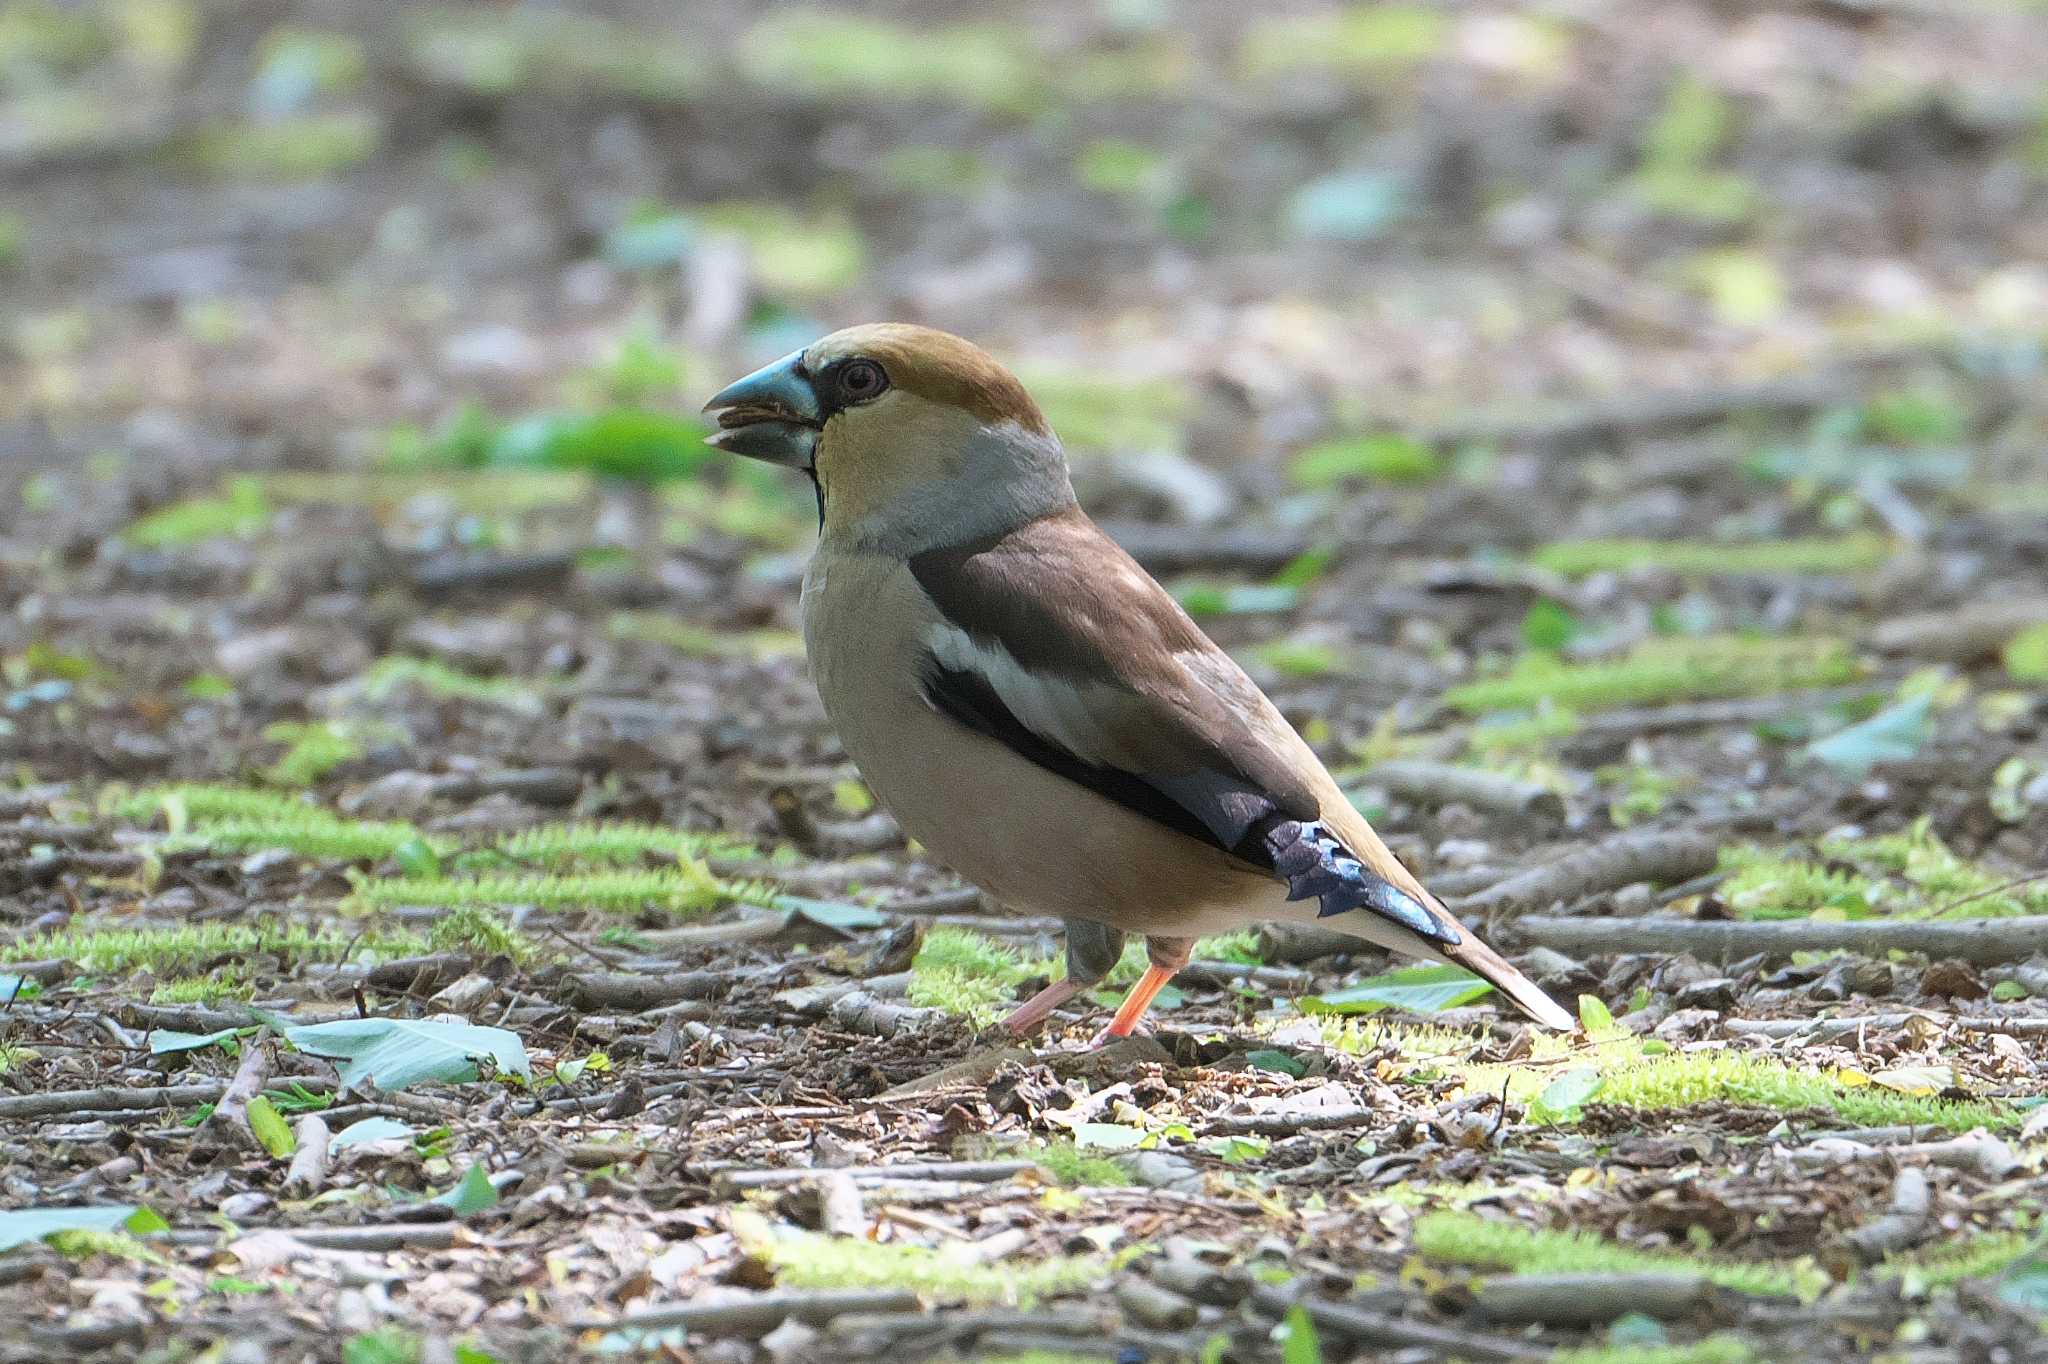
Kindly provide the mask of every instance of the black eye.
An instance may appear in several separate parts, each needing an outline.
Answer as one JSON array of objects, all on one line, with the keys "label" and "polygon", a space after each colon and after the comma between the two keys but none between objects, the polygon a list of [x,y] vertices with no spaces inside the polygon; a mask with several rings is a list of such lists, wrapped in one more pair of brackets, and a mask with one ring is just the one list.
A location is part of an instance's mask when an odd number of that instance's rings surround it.
[{"label": "black eye", "polygon": [[838,387],[846,402],[862,402],[876,397],[887,388],[887,377],[881,366],[870,360],[856,359],[846,363],[839,372]]}]

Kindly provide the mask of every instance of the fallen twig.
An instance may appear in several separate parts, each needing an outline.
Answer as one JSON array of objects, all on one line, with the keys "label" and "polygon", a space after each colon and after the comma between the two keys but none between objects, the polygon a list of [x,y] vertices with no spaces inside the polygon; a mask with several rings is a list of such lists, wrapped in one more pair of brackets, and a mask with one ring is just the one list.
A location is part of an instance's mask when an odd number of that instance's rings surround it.
[{"label": "fallen twig", "polygon": [[1720,1026],[1733,1034],[1781,1039],[1798,1037],[1816,1041],[1832,1040],[1869,1030],[1885,1035],[1906,1027],[1915,1021],[1970,1032],[1999,1033],[2015,1036],[2048,1036],[2048,1018],[1950,1015],[1921,1011],[1837,1016],[1828,1018],[1757,1019],[1724,1019]]},{"label": "fallen twig", "polygon": [[882,1181],[951,1180],[978,1183],[998,1183],[1036,1168],[1033,1162],[1021,1160],[1004,1161],[908,1162],[899,1164],[805,1168],[771,1168],[721,1171],[714,1178],[714,1191],[731,1195],[744,1190],[784,1186],[842,1176],[859,1183]]},{"label": "fallen twig", "polygon": [[1416,1348],[1431,1351],[1438,1357],[1461,1357],[1469,1359],[1506,1361],[1546,1358],[1550,1351],[1511,1340],[1431,1325],[1346,1304],[1329,1302],[1298,1294],[1293,1285],[1256,1285],[1251,1292],[1252,1305],[1272,1316],[1283,1316],[1298,1302],[1316,1325],[1358,1343],[1393,1348]]},{"label": "fallen twig", "polygon": [[309,1113],[300,1118],[294,1130],[296,1145],[284,1182],[286,1188],[307,1192],[317,1192],[325,1183],[329,1161],[331,1133],[326,1121],[317,1113]]},{"label": "fallen twig", "polygon": [[1641,881],[1665,883],[1687,880],[1715,869],[1719,850],[1718,839],[1710,833],[1692,830],[1626,832],[1570,853],[1454,902],[1454,907],[1465,913],[1483,913],[1512,908],[1533,908],[1574,901]]},{"label": "fallen twig", "polygon": [[2018,961],[2048,949],[2048,916],[2016,917],[1971,921],[1868,920],[1848,921],[1791,920],[1781,921],[1698,920],[1668,917],[1624,919],[1531,916],[1515,922],[1512,929],[1525,941],[1565,951],[1599,955],[1641,952],[1675,955],[1688,952],[1705,960],[1732,961],[1760,953],[1782,955],[1797,951],[1845,950],[1873,957],[1897,950],[1985,964]]},{"label": "fallen twig", "polygon": [[908,1312],[917,1306],[916,1294],[906,1289],[806,1290],[785,1289],[751,1294],[736,1294],[716,1300],[666,1304],[625,1313],[613,1318],[586,1318],[569,1324],[576,1331],[646,1330],[676,1327],[709,1335],[763,1336],[788,1319],[818,1325],[850,1313]]},{"label": "fallen twig", "polygon": [[1947,1168],[1963,1169],[1993,1180],[2003,1179],[2023,1164],[2009,1145],[1980,1128],[1959,1137],[1944,1141],[1885,1144],[1861,1141],[1835,1135],[1816,1138],[1806,1147],[1792,1152],[1792,1158],[1803,1165],[1820,1168],[1882,1157],[1894,1161],[1922,1161]]},{"label": "fallen twig", "polygon": [[47,1117],[55,1115],[69,1116],[85,1111],[145,1110],[154,1113],[182,1106],[218,1101],[227,1088],[226,1082],[215,1080],[182,1085],[153,1087],[109,1087],[0,1097],[0,1121]]},{"label": "fallen twig", "polygon": [[1382,788],[1399,797],[1433,806],[1460,803],[1479,809],[1514,816],[1562,820],[1567,810],[1561,796],[1545,786],[1493,771],[1425,761],[1391,761],[1378,764],[1363,774],[1363,782]]},{"label": "fallen twig", "polygon": [[1532,1323],[1585,1326],[1606,1323],[1637,1312],[1665,1321],[1690,1317],[1712,1308],[1718,1298],[1714,1286],[1703,1275],[1674,1273],[1599,1274],[1563,1273],[1511,1275],[1487,1278],[1476,1294],[1477,1310],[1490,1321],[1520,1324]]},{"label": "fallen twig", "polygon": [[2011,637],[2035,625],[2048,622],[2048,595],[1973,603],[1939,611],[1890,618],[1872,626],[1866,641],[1879,651],[1944,662],[1967,663],[1996,653]]},{"label": "fallen twig", "polygon": [[1895,1179],[1889,1210],[1868,1223],[1845,1234],[1844,1239],[1868,1263],[1905,1249],[1918,1240],[1928,1221],[1931,1203],[1930,1189],[1925,1173],[1917,1167],[1907,1166],[1899,1170]]}]

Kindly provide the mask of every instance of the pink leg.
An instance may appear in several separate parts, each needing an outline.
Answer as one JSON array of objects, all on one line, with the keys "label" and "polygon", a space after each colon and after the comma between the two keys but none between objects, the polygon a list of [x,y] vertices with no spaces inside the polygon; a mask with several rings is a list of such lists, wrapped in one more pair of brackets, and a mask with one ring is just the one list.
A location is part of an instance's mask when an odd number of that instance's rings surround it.
[{"label": "pink leg", "polygon": [[1004,1026],[1013,1033],[1020,1036],[1035,1032],[1058,1007],[1088,987],[1069,978],[1053,982],[1019,1007],[1004,1020]]}]

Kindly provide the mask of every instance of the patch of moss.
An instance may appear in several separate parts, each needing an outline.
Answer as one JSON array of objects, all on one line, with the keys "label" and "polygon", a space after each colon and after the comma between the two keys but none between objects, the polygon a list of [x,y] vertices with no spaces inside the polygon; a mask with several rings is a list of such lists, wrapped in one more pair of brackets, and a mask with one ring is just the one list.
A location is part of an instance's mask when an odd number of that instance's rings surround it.
[{"label": "patch of moss", "polygon": [[1750,1105],[1787,1113],[1820,1108],[1856,1126],[1914,1125],[1963,1132],[1977,1126],[2003,1130],[2017,1125],[2018,1114],[1996,1102],[1943,1100],[1909,1095],[1839,1077],[1836,1072],[1801,1070],[1771,1058],[1736,1051],[1662,1052],[1633,1037],[1616,1036],[1583,1055],[1583,1067],[1598,1078],[1568,1105],[1553,1113],[1543,1101],[1544,1092],[1563,1074],[1557,1063],[1572,1055],[1569,1043],[1550,1037],[1537,1042],[1531,1065],[1449,1065],[1464,1079],[1467,1093],[1508,1093],[1510,1099],[1531,1104],[1535,1119],[1569,1125],[1576,1122],[1586,1103],[1653,1111],[1717,1102]]},{"label": "patch of moss", "polygon": [[1553,742],[1574,736],[1582,725],[1576,712],[1560,708],[1549,708],[1527,716],[1487,720],[1475,725],[1467,737],[1467,749],[1474,756],[1484,758],[1517,751],[1542,748]]},{"label": "patch of moss", "polygon": [[994,24],[945,24],[910,27],[846,11],[817,8],[782,11],[760,20],[740,39],[740,69],[758,84],[824,99],[865,98],[940,100],[998,113],[1026,113],[1045,107],[1052,95],[1051,70],[1023,30]]},{"label": "patch of moss", "polygon": [[404,57],[415,72],[435,82],[482,94],[499,95],[530,89],[565,95],[611,94],[662,102],[684,101],[702,91],[708,76],[700,44],[681,41],[602,16],[565,10],[519,8],[503,11],[448,7],[412,14],[403,28]]},{"label": "patch of moss", "polygon": [[448,909],[481,905],[524,905],[555,909],[591,908],[620,914],[660,909],[675,914],[701,913],[736,902],[772,907],[779,898],[773,888],[757,883],[720,880],[700,862],[683,859],[675,870],[618,870],[566,875],[535,874],[384,878],[356,877],[351,903],[361,909],[377,909],[406,906]]},{"label": "patch of moss", "polygon": [[169,849],[199,848],[226,855],[276,849],[313,859],[378,861],[391,856],[408,843],[423,842],[441,852],[453,846],[449,839],[429,840],[413,825],[401,822],[345,820],[318,808],[286,815],[249,819],[231,818],[200,821],[190,832],[171,836],[164,845]]},{"label": "patch of moss", "polygon": [[866,247],[862,233],[850,217],[836,209],[801,215],[783,205],[766,202],[735,202],[708,206],[696,215],[706,228],[735,234],[745,241],[754,274],[770,290],[806,298],[846,288],[860,277],[865,265]]},{"label": "patch of moss", "polygon": [[1747,1343],[1734,1335],[1718,1334],[1687,1345],[1654,1345],[1637,1343],[1562,1350],[1550,1356],[1550,1364],[1754,1364],[1758,1357]]},{"label": "patch of moss", "polygon": [[313,785],[338,768],[361,757],[364,751],[362,743],[352,727],[338,721],[309,722],[277,722],[265,728],[264,738],[287,745],[286,751],[265,772],[265,778],[282,787],[301,789]]},{"label": "patch of moss", "polygon": [[1651,1272],[1698,1273],[1720,1287],[1757,1296],[1791,1297],[1824,1283],[1826,1274],[1813,1264],[1742,1263],[1689,1251],[1650,1251],[1621,1246],[1587,1231],[1539,1229],[1466,1212],[1440,1211],[1424,1215],[1414,1224],[1413,1239],[1417,1252],[1432,1259],[1520,1273],[1582,1273],[1621,1274]]},{"label": "patch of moss", "polygon": [[701,626],[656,612],[625,611],[614,614],[608,622],[608,632],[613,638],[639,640],[664,646],[693,657],[742,657],[760,659],[795,656],[803,652],[802,638],[791,632],[776,630],[723,631]]},{"label": "patch of moss", "polygon": [[554,870],[572,866],[634,864],[651,856],[669,860],[745,856],[753,850],[748,842],[728,835],[698,833],[643,823],[582,823],[546,825],[508,835],[497,842],[496,849],[506,857]]},{"label": "patch of moss", "polygon": [[1172,379],[1112,380],[1093,374],[1035,366],[1023,366],[1020,375],[1064,445],[1070,449],[1109,452],[1140,452],[1179,448],[1181,426],[1189,407],[1187,390]]},{"label": "patch of moss", "polygon": [[2048,685],[2048,622],[2023,631],[2008,642],[2003,651],[2002,657],[2009,676],[2016,683],[2029,686]]},{"label": "patch of moss", "polygon": [[1320,443],[1301,452],[1292,462],[1290,472],[1295,484],[1309,488],[1329,487],[1353,480],[1375,482],[1420,483],[1439,477],[1444,462],[1432,448],[1410,437],[1399,434],[1355,435]]},{"label": "patch of moss", "polygon": [[907,1288],[936,1303],[970,1305],[1008,1305],[1028,1307],[1044,1299],[1081,1292],[1099,1284],[1109,1272],[1109,1259],[1101,1256],[1058,1257],[1032,1262],[1012,1260],[993,1265],[975,1260],[973,1246],[953,1241],[938,1249],[908,1244],[879,1244],[859,1238],[800,1233],[777,1237],[761,1248],[783,1286],[816,1289]]},{"label": "patch of moss", "polygon": [[1026,958],[1015,949],[970,930],[941,926],[929,930],[913,963],[907,998],[914,1005],[941,1009],[982,1022],[991,1021],[1014,1001],[1018,985],[1037,977],[1056,978],[1064,974],[1064,959],[1048,957]]},{"label": "patch of moss", "polygon": [[1085,1150],[1072,1141],[1056,1140],[1026,1149],[1019,1154],[1036,1162],[1060,1184],[1069,1187],[1118,1187],[1131,1185],[1135,1182],[1127,1171],[1114,1160]]},{"label": "patch of moss", "polygon": [[415,688],[439,699],[471,701],[529,712],[539,708],[540,699],[533,684],[518,678],[482,677],[433,659],[425,659],[404,655],[394,655],[379,660],[358,680],[364,698],[376,702],[388,700],[406,688]]},{"label": "patch of moss", "polygon": [[377,118],[365,110],[300,115],[261,122],[222,121],[193,133],[180,147],[180,158],[201,172],[226,177],[295,180],[315,179],[365,163],[379,150],[383,131]]},{"label": "patch of moss", "polygon": [[1571,665],[1550,654],[1532,652],[1520,656],[1505,675],[1461,685],[1445,692],[1444,704],[1469,713],[1531,709],[1545,702],[1572,710],[1593,710],[1628,705],[1761,694],[1838,685],[1855,679],[1862,669],[1843,641],[1826,638],[1764,639],[1712,635],[1695,639],[1655,639],[1643,642],[1624,659]]},{"label": "patch of moss", "polygon": [[1892,556],[1892,544],[1884,535],[1859,534],[1738,543],[1678,540],[1619,539],[1556,542],[1536,549],[1529,558],[1537,566],[1572,577],[1601,572],[1623,572],[1647,566],[1689,576],[1740,574],[1760,575],[1853,573],[1881,566]]},{"label": "patch of moss", "polygon": [[434,951],[471,950],[490,956],[504,955],[521,962],[530,961],[539,955],[539,946],[533,939],[513,927],[501,916],[485,905],[467,903],[457,905],[436,919],[427,932],[428,943]]},{"label": "patch of moss", "polygon": [[2048,880],[2012,885],[2017,878],[1988,869],[1950,851],[1923,819],[1901,833],[1873,837],[1823,839],[1814,857],[1798,849],[1769,851],[1752,846],[1727,847],[1721,854],[1721,869],[1732,873],[1720,892],[1732,909],[1749,918],[1783,918],[1817,914],[1827,917],[1856,918],[1876,914],[1902,918],[1978,919],[2048,913]]},{"label": "patch of moss", "polygon": [[247,1001],[253,997],[255,987],[243,978],[239,969],[230,966],[217,968],[208,975],[185,977],[161,983],[151,992],[150,1003],[160,1005],[212,1005],[224,1000]]},{"label": "patch of moss", "polygon": [[75,927],[21,939],[0,947],[0,960],[17,961],[60,959],[76,963],[81,969],[96,974],[119,974],[146,968],[159,977],[185,976],[220,960],[260,955],[280,957],[293,962],[332,962],[403,955],[424,950],[425,940],[407,933],[344,934],[273,922],[260,924],[203,924],[140,928],[102,929]]},{"label": "patch of moss", "polygon": [[1442,51],[1450,36],[1450,20],[1444,13],[1420,6],[1393,4],[1352,4],[1332,13],[1313,16],[1257,19],[1246,28],[1239,52],[1240,65],[1249,76],[1261,77],[1314,68],[1332,69],[1360,77],[1381,76],[1417,65]]},{"label": "patch of moss", "polygon": [[121,532],[122,539],[144,549],[161,549],[188,545],[226,536],[248,537],[259,533],[269,524],[273,511],[260,480],[244,477],[229,479],[218,496],[185,500],[144,516]]}]

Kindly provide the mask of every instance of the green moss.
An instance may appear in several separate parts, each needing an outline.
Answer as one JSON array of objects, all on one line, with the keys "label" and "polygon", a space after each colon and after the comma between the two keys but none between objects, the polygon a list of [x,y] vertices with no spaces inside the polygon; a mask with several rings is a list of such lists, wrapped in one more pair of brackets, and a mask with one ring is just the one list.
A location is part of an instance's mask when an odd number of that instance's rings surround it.
[{"label": "green moss", "polygon": [[1722,636],[1645,641],[1623,660],[1569,665],[1546,653],[1523,654],[1505,675],[1452,688],[1443,698],[1448,706],[1471,713],[1534,708],[1542,702],[1575,710],[1769,693],[1834,685],[1853,680],[1862,670],[1844,643],[1828,638],[1761,639]]},{"label": "green moss", "polygon": [[244,477],[228,480],[219,496],[186,500],[142,517],[122,531],[122,538],[140,548],[159,549],[188,545],[226,536],[252,536],[266,528],[274,512],[259,480]]},{"label": "green moss", "polygon": [[1751,1347],[1735,1335],[1719,1334],[1688,1345],[1653,1345],[1637,1343],[1562,1350],[1550,1356],[1550,1364],[1751,1364],[1758,1358]]},{"label": "green moss", "polygon": [[570,875],[523,874],[456,877],[356,878],[352,903],[360,908],[375,909],[404,906],[452,909],[467,905],[529,905],[542,908],[590,908],[621,914],[657,909],[679,914],[699,913],[734,903],[773,906],[777,898],[773,889],[756,883],[722,881],[700,863],[685,860],[674,870],[609,871]]},{"label": "green moss", "polygon": [[246,1001],[253,997],[255,987],[245,979],[240,969],[230,966],[217,968],[208,975],[185,977],[164,982],[156,986],[151,993],[150,1003],[160,1005],[212,1005],[225,1000]]},{"label": "green moss", "polygon": [[198,170],[218,176],[302,180],[315,179],[365,163],[374,156],[381,142],[382,130],[375,116],[363,110],[302,115],[262,122],[222,121],[198,131],[181,143],[180,157]]},{"label": "green moss", "polygon": [[738,45],[741,69],[754,81],[784,94],[793,91],[819,98],[936,99],[1000,113],[1022,113],[1044,107],[1051,96],[1050,70],[1022,30],[991,24],[944,24],[909,27],[840,10],[815,9],[788,10],[767,16],[745,34]]},{"label": "green moss", "polygon": [[759,659],[796,656],[803,651],[802,639],[791,632],[776,630],[719,631],[655,612],[626,611],[615,614],[608,622],[608,632],[613,638],[639,640],[664,646],[693,657],[739,657]]},{"label": "green moss", "polygon": [[175,833],[192,823],[225,820],[289,819],[320,809],[302,797],[271,790],[215,784],[174,784],[109,795],[101,804],[111,818],[130,823],[149,823],[162,815]]},{"label": "green moss", "polygon": [[1551,708],[1529,716],[1484,721],[1474,726],[1467,738],[1468,751],[1474,756],[1484,758],[1525,750],[1542,748],[1555,741],[1571,737],[1579,731],[1581,721],[1575,712],[1559,708]]},{"label": "green moss", "polygon": [[1411,437],[1396,434],[1350,436],[1317,444],[1301,452],[1292,462],[1291,475],[1298,485],[1311,488],[1328,487],[1356,479],[1374,482],[1426,482],[1441,475],[1443,463],[1434,450]]},{"label": "green moss", "polygon": [[265,778],[282,787],[300,789],[313,785],[338,768],[361,757],[364,750],[361,742],[351,727],[337,721],[311,723],[277,722],[265,728],[264,738],[287,745],[286,751],[265,772]]},{"label": "green moss", "polygon": [[2028,686],[2048,685],[2048,622],[2023,631],[2008,642],[2003,651],[2003,660],[2009,676],[2016,683]]},{"label": "green moss", "polygon": [[824,294],[845,288],[859,278],[865,266],[866,249],[863,236],[850,217],[836,210],[799,215],[780,203],[723,203],[705,208],[696,216],[710,230],[734,233],[745,241],[754,275],[771,290],[802,297]]},{"label": "green moss", "polygon": [[744,856],[752,851],[751,845],[730,835],[697,833],[658,826],[628,823],[551,824],[515,833],[498,841],[497,850],[509,858],[553,869],[588,864],[634,864],[651,856],[669,860]]},{"label": "green moss", "polygon": [[1070,449],[1111,452],[1172,450],[1180,445],[1180,430],[1190,402],[1185,387],[1173,379],[1109,380],[1093,374],[1035,366],[1023,366],[1019,374],[1062,441]]},{"label": "green moss", "polygon": [[1950,851],[1922,820],[1904,832],[1876,837],[1825,839],[1814,856],[1799,849],[1769,851],[1749,845],[1723,849],[1720,868],[1732,874],[1720,892],[1731,908],[1750,918],[1782,918],[1816,914],[1826,917],[1855,918],[1876,914],[1902,918],[1976,919],[2048,913],[2048,881],[2012,885],[2015,877],[1983,867]]},{"label": "green moss", "polygon": [[910,1244],[880,1244],[859,1238],[800,1233],[774,1239],[761,1248],[783,1286],[816,1289],[907,1288],[932,1301],[944,1304],[1030,1306],[1046,1298],[1082,1292],[1100,1283],[1109,1272],[1109,1260],[1100,1256],[1058,1257],[1033,1262],[1010,1260],[994,1265],[975,1260],[973,1247],[953,1241],[938,1250]]},{"label": "green moss", "polygon": [[596,15],[521,7],[503,11],[448,7],[410,15],[403,29],[404,54],[414,71],[437,83],[492,96],[528,89],[568,96],[617,95],[659,102],[684,101],[701,92],[708,78],[701,43],[675,38]]},{"label": "green moss", "polygon": [[1246,29],[1238,57],[1246,73],[1256,78],[1309,68],[1331,68],[1365,78],[1409,68],[1439,53],[1450,37],[1450,19],[1443,13],[1419,6],[1392,4],[1353,4],[1334,13],[1303,17],[1257,19]]},{"label": "green moss", "polygon": [[1018,951],[979,933],[939,925],[928,932],[913,963],[907,998],[914,1005],[937,1008],[981,1022],[990,1022],[1014,1002],[1018,985],[1037,977],[1056,978],[1064,974],[1064,959],[1044,957],[1024,958]]},{"label": "green moss", "polygon": [[1061,1185],[1071,1187],[1118,1187],[1131,1185],[1135,1182],[1127,1171],[1114,1160],[1085,1150],[1072,1141],[1056,1140],[1025,1149],[1021,1154],[1037,1163]]},{"label": "green moss", "polygon": [[254,925],[208,924],[118,929],[77,927],[21,939],[0,948],[0,960],[15,961],[65,959],[94,974],[118,974],[145,968],[160,977],[184,976],[224,958],[275,956],[294,962],[332,962],[393,956],[424,950],[424,940],[410,934],[335,933],[299,925],[268,923]]},{"label": "green moss", "polygon": [[471,701],[525,711],[536,710],[541,702],[533,685],[521,679],[480,677],[436,660],[397,655],[378,660],[359,680],[364,697],[372,701],[386,701],[409,687],[441,699]]},{"label": "green moss", "polygon": [[168,849],[199,848],[227,855],[275,849],[314,859],[377,861],[387,858],[409,843],[425,842],[441,851],[453,847],[451,840],[427,840],[415,826],[401,822],[345,820],[317,808],[286,815],[253,819],[231,818],[200,821],[193,830],[166,840]]},{"label": "green moss", "polygon": [[1529,557],[1536,566],[1572,576],[1649,567],[1692,576],[1735,574],[1769,575],[1850,573],[1878,567],[1892,557],[1892,543],[1884,536],[1874,534],[1851,535],[1741,543],[1721,543],[1708,541],[1600,540],[1556,542],[1539,548]]},{"label": "green moss", "polygon": [[502,955],[524,963],[539,955],[539,947],[530,937],[514,928],[500,915],[482,904],[466,903],[457,905],[436,919],[428,931],[428,944],[436,951],[471,950],[493,956]]},{"label": "green moss", "polygon": [[1573,1273],[1622,1274],[1650,1272],[1698,1273],[1722,1288],[1758,1296],[1791,1297],[1825,1282],[1825,1274],[1815,1266],[1774,1263],[1741,1263],[1689,1251],[1649,1251],[1620,1246],[1586,1231],[1538,1229],[1465,1212],[1441,1211],[1424,1215],[1414,1224],[1413,1239],[1416,1250],[1427,1257],[1466,1265],[1524,1273]]}]

